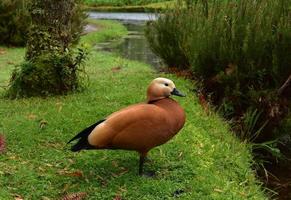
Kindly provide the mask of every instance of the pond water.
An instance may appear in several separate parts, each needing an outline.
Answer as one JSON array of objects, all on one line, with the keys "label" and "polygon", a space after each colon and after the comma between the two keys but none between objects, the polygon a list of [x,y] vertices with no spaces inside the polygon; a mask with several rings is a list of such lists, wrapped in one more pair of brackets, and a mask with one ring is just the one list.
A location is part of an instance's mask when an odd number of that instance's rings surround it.
[{"label": "pond water", "polygon": [[118,20],[123,23],[128,30],[128,35],[118,41],[114,40],[115,41],[107,41],[103,43],[100,43],[95,47],[96,49],[110,52],[115,53],[123,57],[128,59],[135,60],[147,63],[151,65],[156,68],[157,68],[161,65],[161,61],[151,50],[144,35],[144,30],[147,21],[154,20],[158,17],[154,14],[148,13],[114,13],[94,12],[90,12],[89,15],[90,18],[99,19],[105,19]]},{"label": "pond water", "polygon": [[89,12],[89,18],[100,19],[108,19],[115,20],[128,21],[141,22],[153,20],[157,19],[157,15],[153,13],[126,13],[118,12],[114,13],[110,12]]}]

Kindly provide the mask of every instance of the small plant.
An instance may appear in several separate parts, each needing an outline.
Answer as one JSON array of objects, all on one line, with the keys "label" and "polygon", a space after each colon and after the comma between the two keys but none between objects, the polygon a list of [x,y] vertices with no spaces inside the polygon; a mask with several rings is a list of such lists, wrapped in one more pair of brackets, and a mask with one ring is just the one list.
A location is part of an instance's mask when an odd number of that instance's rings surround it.
[{"label": "small plant", "polygon": [[250,143],[254,142],[262,133],[262,131],[265,127],[267,125],[268,121],[267,121],[261,125],[259,124],[260,120],[262,117],[262,112],[261,112],[256,109],[249,108],[244,114],[241,118],[236,121],[233,122],[234,126],[234,130],[235,129],[238,136],[241,140],[246,141]]},{"label": "small plant", "polygon": [[11,81],[10,79],[11,84],[7,95],[11,98],[27,97],[34,96],[46,96],[56,94],[60,95],[68,93],[70,91],[75,91],[82,88],[82,78],[84,75],[84,71],[81,67],[87,57],[87,51],[84,51],[84,49],[78,49],[77,53],[67,52],[63,54],[51,53],[47,53],[37,57],[37,58],[32,61],[27,61],[16,67],[12,74]]}]

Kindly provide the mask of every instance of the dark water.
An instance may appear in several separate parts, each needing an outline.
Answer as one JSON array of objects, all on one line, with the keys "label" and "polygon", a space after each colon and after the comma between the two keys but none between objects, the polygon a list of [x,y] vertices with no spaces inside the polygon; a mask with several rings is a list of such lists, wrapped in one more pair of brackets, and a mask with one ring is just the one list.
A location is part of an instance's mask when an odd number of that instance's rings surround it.
[{"label": "dark water", "polygon": [[161,65],[161,61],[151,50],[144,35],[144,31],[147,21],[151,20],[155,20],[156,18],[154,14],[138,13],[104,13],[90,12],[89,17],[97,19],[116,19],[123,23],[128,30],[128,35],[121,39],[116,41],[108,41],[103,43],[99,43],[95,48],[99,50],[109,51],[110,52],[115,53],[125,58],[138,61],[144,62],[149,64],[156,68],[157,68]]}]

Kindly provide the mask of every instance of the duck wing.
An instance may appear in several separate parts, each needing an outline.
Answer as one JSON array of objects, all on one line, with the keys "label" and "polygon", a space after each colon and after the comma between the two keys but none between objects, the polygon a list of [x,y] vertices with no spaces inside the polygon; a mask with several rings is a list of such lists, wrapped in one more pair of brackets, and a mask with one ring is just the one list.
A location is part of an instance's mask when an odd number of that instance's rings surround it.
[{"label": "duck wing", "polygon": [[93,149],[94,147],[89,144],[88,141],[88,136],[92,131],[97,126],[106,120],[104,119],[97,122],[86,128],[80,132],[69,141],[68,141],[67,145],[68,144],[75,140],[79,139],[77,143],[71,147],[71,151],[75,152],[78,151],[85,149]]},{"label": "duck wing", "polygon": [[107,120],[96,126],[94,130],[89,134],[88,138],[89,144],[98,148],[120,149],[135,150],[142,151],[164,143],[170,139],[174,134],[169,126],[169,122],[167,114],[164,109],[152,104],[138,104],[126,108],[112,114],[113,115],[108,116]]}]

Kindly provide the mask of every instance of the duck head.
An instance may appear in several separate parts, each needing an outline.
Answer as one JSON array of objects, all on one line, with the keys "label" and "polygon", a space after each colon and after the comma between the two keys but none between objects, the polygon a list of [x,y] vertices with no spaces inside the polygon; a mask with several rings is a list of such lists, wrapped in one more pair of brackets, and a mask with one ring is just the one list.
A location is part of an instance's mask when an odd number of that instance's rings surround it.
[{"label": "duck head", "polygon": [[153,80],[148,87],[147,92],[147,101],[149,102],[158,100],[170,97],[171,95],[182,96],[180,97],[185,97],[185,95],[178,90],[177,90],[175,85],[172,80],[164,78],[157,78]]}]

